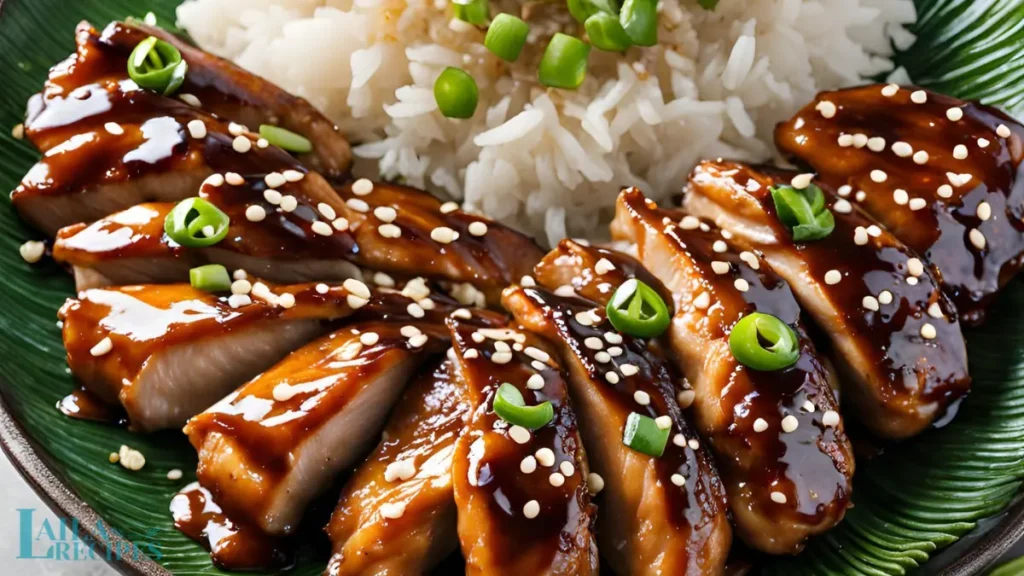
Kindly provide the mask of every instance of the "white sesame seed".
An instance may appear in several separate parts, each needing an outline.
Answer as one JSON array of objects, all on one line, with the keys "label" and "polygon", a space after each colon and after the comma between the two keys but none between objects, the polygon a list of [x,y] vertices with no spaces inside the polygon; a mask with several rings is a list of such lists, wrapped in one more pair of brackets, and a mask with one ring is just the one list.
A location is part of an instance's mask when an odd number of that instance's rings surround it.
[{"label": "white sesame seed", "polygon": [[615,357],[619,356],[623,353],[623,349],[622,348],[617,346],[613,346],[608,349],[608,353],[613,357]]},{"label": "white sesame seed", "polygon": [[824,277],[826,284],[831,285],[835,285],[839,283],[842,279],[842,274],[837,270],[832,269],[826,272]]},{"label": "white sesame seed", "polygon": [[639,404],[645,406],[650,404],[650,398],[649,394],[643,391],[637,390],[639,391],[634,392],[634,400]]},{"label": "white sesame seed", "polygon": [[822,420],[822,424],[827,427],[835,427],[839,425],[840,419],[839,413],[833,410],[829,410],[824,413]]},{"label": "white sesame seed", "polygon": [[979,250],[983,250],[986,246],[986,239],[983,233],[976,228],[970,230],[969,235],[969,239],[972,245]]},{"label": "white sesame seed", "polygon": [[888,176],[885,171],[880,170],[876,169],[871,171],[870,175],[871,181],[878,183],[882,183],[887,180]]},{"label": "white sesame seed", "polygon": [[688,440],[687,444],[689,448],[693,450],[697,450],[700,446],[699,440],[696,439],[696,438],[692,438]]},{"label": "white sesame seed", "polygon": [[266,211],[262,206],[256,205],[250,205],[245,212],[246,219],[252,222],[259,222],[264,220],[266,216]]},{"label": "white sesame seed", "polygon": [[713,248],[714,252],[719,253],[723,253],[727,251],[729,246],[722,240],[718,240],[713,243]]},{"label": "white sesame seed", "polygon": [[926,164],[929,160],[929,156],[928,152],[923,150],[919,150],[913,154],[913,160],[916,164],[921,165]]},{"label": "white sesame seed", "polygon": [[448,244],[458,239],[458,233],[447,227],[442,226],[433,229],[430,235],[431,239],[442,244]]},{"label": "white sesame seed", "polygon": [[852,206],[850,202],[845,199],[839,198],[841,199],[837,199],[833,206],[833,210],[838,213],[847,214],[852,212]]},{"label": "white sesame seed", "polygon": [[387,206],[381,206],[374,209],[373,214],[379,220],[386,223],[392,223],[397,217],[397,211],[393,207]]},{"label": "white sesame seed", "polygon": [[525,504],[523,508],[523,512],[524,516],[528,519],[532,519],[536,518],[539,514],[540,510],[540,506],[537,500],[531,500]]},{"label": "white sesame seed", "polygon": [[940,319],[944,317],[943,313],[940,306],[938,302],[932,302],[929,306],[927,310],[928,315],[933,318]]},{"label": "white sesame seed", "polygon": [[374,345],[378,342],[380,338],[378,334],[374,332],[366,332],[361,334],[359,338],[360,342],[365,346],[370,346]]},{"label": "white sesame seed", "polygon": [[781,492],[777,491],[772,491],[770,495],[771,500],[776,503],[781,504],[787,504],[787,498],[785,494]]},{"label": "white sesame seed", "polygon": [[591,495],[595,495],[599,493],[603,490],[605,483],[602,477],[596,473],[592,472],[588,474],[587,480],[588,490]]},{"label": "white sesame seed", "polygon": [[757,418],[754,422],[753,426],[753,430],[758,433],[764,432],[768,427],[767,421],[762,418]]},{"label": "white sesame seed", "polygon": [[700,220],[693,216],[688,215],[684,216],[680,222],[680,227],[685,230],[694,230],[700,227]]},{"label": "white sesame seed", "polygon": [[802,409],[806,412],[810,413],[814,413],[816,409],[815,405],[809,400],[806,400],[802,405]]},{"label": "white sesame seed", "polygon": [[536,283],[533,277],[529,275],[524,275],[520,280],[520,286],[527,288],[531,288],[536,287]]},{"label": "white sesame seed", "polygon": [[207,129],[203,120],[195,119],[188,122],[186,126],[191,137],[197,139],[201,139],[207,137]]},{"label": "white sesame seed", "polygon": [[927,205],[927,201],[922,198],[914,198],[909,201],[909,208],[913,211],[924,209]]},{"label": "white sesame seed", "polygon": [[939,186],[937,192],[938,196],[944,198],[951,198],[953,195],[953,188],[948,184],[944,184]]},{"label": "white sesame seed", "polygon": [[549,467],[554,465],[555,460],[555,456],[552,450],[549,448],[544,447],[537,450],[535,454],[537,460],[542,466]]},{"label": "white sesame seed", "polygon": [[926,323],[921,326],[920,332],[922,337],[929,340],[937,338],[937,332],[934,326],[930,323]]},{"label": "white sesame seed", "polygon": [[351,209],[357,212],[362,213],[367,213],[370,209],[368,204],[364,201],[360,199],[355,198],[351,198],[346,201],[346,205]]},{"label": "white sesame seed", "polygon": [[695,308],[703,310],[708,308],[710,303],[710,296],[707,292],[703,292],[693,300],[693,304]]},{"label": "white sesame seed", "polygon": [[866,197],[866,192],[862,191],[864,190],[860,190],[856,192],[855,197],[855,201],[859,202],[863,202]]},{"label": "white sesame seed", "polygon": [[222,186],[225,182],[225,176],[216,173],[209,176],[205,179],[200,187],[208,185],[214,187],[218,187]]},{"label": "white sesame seed", "polygon": [[879,302],[883,305],[887,305],[893,302],[893,294],[887,290],[883,290],[878,297]]},{"label": "white sesame seed", "polygon": [[559,472],[555,472],[549,475],[549,482],[552,486],[557,487],[561,487],[565,482],[565,476]]},{"label": "white sesame seed", "polygon": [[400,228],[393,224],[384,224],[378,227],[378,232],[382,237],[389,238],[396,238],[400,237],[402,233]]},{"label": "white sesame seed", "polygon": [[281,193],[273,189],[266,189],[263,194],[265,200],[272,205],[280,205],[283,197]]},{"label": "white sesame seed", "polygon": [[680,487],[684,485],[686,481],[685,477],[680,474],[676,473],[671,475],[670,479],[673,484]]},{"label": "white sesame seed", "polygon": [[611,263],[607,258],[601,258],[595,265],[594,269],[598,275],[603,275],[607,273],[616,269],[613,263]]},{"label": "white sesame seed", "polygon": [[185,93],[180,93],[178,98],[193,107],[201,107],[201,101],[195,96],[191,94]]},{"label": "white sesame seed", "polygon": [[893,144],[891,148],[894,153],[899,157],[903,158],[910,157],[913,153],[913,149],[911,145],[902,141],[898,141]]},{"label": "white sesame seed", "polygon": [[978,204],[976,211],[976,214],[979,219],[983,221],[987,221],[991,218],[992,212],[991,205],[988,203],[983,201]]},{"label": "white sesame seed", "polygon": [[886,143],[885,139],[881,137],[873,137],[868,140],[867,145],[868,149],[874,152],[881,152],[885,149]]},{"label": "white sesame seed", "polygon": [[966,146],[962,144],[959,144],[954,147],[953,157],[958,160],[965,160],[968,156],[968,150]]},{"label": "white sesame seed", "polygon": [[231,308],[235,309],[247,306],[252,304],[252,300],[249,295],[243,294],[232,294],[228,299],[228,303]]},{"label": "white sesame seed", "polygon": [[118,460],[123,467],[129,470],[136,471],[141,470],[145,465],[146,461],[144,455],[138,450],[132,449],[127,446],[122,445],[118,454]]},{"label": "white sesame seed", "polygon": [[880,307],[877,299],[871,295],[863,296],[862,302],[862,306],[866,309],[872,311],[878,311]]},{"label": "white sesame seed", "polygon": [[408,339],[408,343],[411,347],[415,348],[419,348],[425,345],[428,340],[428,336],[425,334],[417,334]]},{"label": "white sesame seed", "polygon": [[594,323],[589,311],[582,311],[577,313],[576,313],[574,317],[577,322],[578,323],[584,326],[592,326]]},{"label": "white sesame seed", "polygon": [[488,228],[487,224],[481,221],[475,221],[470,223],[468,227],[468,232],[472,235],[478,237],[484,236],[488,232]]},{"label": "white sesame seed", "polygon": [[855,134],[853,137],[853,141],[854,147],[859,149],[865,147],[869,138],[864,134]]},{"label": "white sesame seed", "polygon": [[298,200],[294,196],[290,195],[286,195],[281,198],[280,204],[280,208],[285,212],[289,213],[294,211],[298,206]]},{"label": "white sesame seed", "polygon": [[819,102],[816,106],[816,110],[818,110],[824,118],[829,119],[833,118],[837,112],[837,107],[834,103],[824,100]]},{"label": "white sesame seed", "polygon": [[19,140],[23,140],[25,132],[25,128],[23,123],[17,123],[12,129],[11,134],[14,139]]},{"label": "white sesame seed", "polygon": [[887,97],[891,97],[897,94],[899,90],[899,86],[896,84],[889,84],[884,86],[881,91],[883,96]]},{"label": "white sesame seed", "polygon": [[287,182],[283,174],[276,172],[270,172],[264,177],[264,181],[267,186],[271,188],[275,188],[279,187],[283,185]]},{"label": "white sesame seed", "polygon": [[19,246],[19,254],[24,261],[31,264],[39,262],[42,258],[45,252],[45,243],[38,241],[28,241]]},{"label": "white sesame seed", "polygon": [[849,185],[843,185],[838,188],[838,194],[842,197],[847,197],[852,191],[852,187]]},{"label": "white sesame seed", "polygon": [[599,350],[603,349],[603,343],[601,339],[596,337],[589,337],[584,340],[584,345],[588,348],[594,350]]},{"label": "white sesame seed", "polygon": [[606,341],[611,344],[620,344],[623,342],[623,338],[621,334],[614,332],[606,332],[603,336]]},{"label": "white sesame seed", "polygon": [[312,223],[311,228],[313,232],[319,235],[326,236],[330,236],[333,234],[333,230],[331,226],[325,222],[319,220]]},{"label": "white sesame seed", "polygon": [[112,122],[108,122],[104,124],[104,129],[109,133],[113,135],[121,135],[124,133],[124,129],[118,123]]},{"label": "white sesame seed", "polygon": [[224,177],[226,182],[230,185],[237,186],[243,185],[245,183],[245,179],[237,173],[233,172],[227,172]]},{"label": "white sesame seed", "polygon": [[440,212],[443,214],[448,214],[456,211],[459,209],[459,205],[454,202],[445,202],[440,207]]},{"label": "white sesame seed", "polygon": [[673,436],[672,440],[673,444],[679,447],[686,447],[686,438],[682,434],[678,433]]},{"label": "white sesame seed", "polygon": [[532,374],[527,381],[527,388],[533,390],[540,390],[544,388],[545,384],[544,378],[539,374]]},{"label": "white sesame seed", "polygon": [[611,356],[607,352],[601,351],[595,354],[595,360],[600,363],[607,363],[611,361]]},{"label": "white sesame seed", "polygon": [[639,373],[639,367],[633,364],[622,364],[619,369],[623,375],[628,377],[633,376]]},{"label": "white sesame seed", "polygon": [[305,173],[292,169],[288,169],[290,170],[285,170],[282,174],[287,182],[296,182],[300,181],[305,177]]},{"label": "white sesame seed", "polygon": [[854,140],[852,135],[848,134],[842,134],[837,138],[837,143],[839,146],[844,148],[853,146],[853,142]]},{"label": "white sesame seed", "polygon": [[258,148],[264,149],[269,147],[269,141],[262,137],[257,139],[256,144]]},{"label": "white sesame seed", "polygon": [[520,425],[514,425],[509,429],[508,434],[517,444],[525,444],[530,441],[531,437],[530,431]]},{"label": "white sesame seed", "polygon": [[669,430],[672,426],[672,421],[670,417],[666,415],[663,415],[655,418],[655,423],[658,428],[662,430]]},{"label": "white sesame seed", "polygon": [[479,357],[479,352],[475,349],[471,349],[466,351],[463,355],[464,358],[469,359],[474,359]]},{"label": "white sesame seed", "polygon": [[538,348],[531,346],[525,347],[524,353],[531,358],[537,360],[541,362],[549,362],[551,358],[548,353]]},{"label": "white sesame seed", "polygon": [[946,112],[946,115],[949,120],[954,122],[958,121],[962,119],[964,114],[962,109],[958,107],[949,108]]},{"label": "white sesame seed", "polygon": [[1000,124],[996,130],[997,135],[1002,138],[1009,138],[1011,135],[1011,130],[1004,124]]},{"label": "white sesame seed", "polygon": [[112,342],[109,337],[105,337],[96,344],[90,349],[90,353],[93,357],[97,357],[105,355],[112,350]]},{"label": "white sesame seed", "polygon": [[609,383],[614,385],[619,383],[621,380],[619,374],[613,371],[607,371],[604,376]]},{"label": "white sesame seed", "polygon": [[236,152],[241,153],[246,153],[251,150],[252,142],[245,136],[237,136],[232,143],[232,147]]},{"label": "white sesame seed", "polygon": [[791,183],[792,186],[797,189],[804,189],[808,187],[811,183],[815,174],[809,173],[803,173],[797,175],[792,178]]},{"label": "white sesame seed", "polygon": [[921,276],[924,272],[924,266],[921,260],[915,257],[908,259],[907,264],[907,268],[910,275],[917,277]]},{"label": "white sesame seed", "polygon": [[689,408],[692,404],[695,398],[695,394],[694,390],[689,389],[685,389],[678,392],[676,399],[678,404],[680,408],[685,409]]},{"label": "white sesame seed", "polygon": [[876,225],[870,225],[866,230],[869,236],[877,238],[881,236],[882,232],[881,228]]},{"label": "white sesame seed", "polygon": [[730,269],[729,263],[721,261],[712,261],[711,264],[712,269],[715,273],[720,275],[728,273]]},{"label": "white sesame seed", "polygon": [[799,427],[799,422],[795,416],[791,415],[787,415],[782,419],[781,423],[781,427],[784,433],[790,433],[795,431]]},{"label": "white sesame seed", "polygon": [[233,122],[229,122],[228,132],[233,136],[239,136],[244,134],[249,131],[246,126]]},{"label": "white sesame seed", "polygon": [[168,471],[166,476],[168,480],[175,481],[182,479],[183,474],[182,470],[178,469],[172,469]]},{"label": "white sesame seed", "polygon": [[406,502],[388,502],[381,505],[379,511],[380,516],[385,519],[396,519],[400,518],[404,515],[406,508]]},{"label": "white sesame seed", "polygon": [[897,189],[893,191],[893,196],[894,202],[898,205],[906,205],[909,201],[909,195],[906,190],[902,189]]},{"label": "white sesame seed", "polygon": [[529,456],[524,457],[520,464],[520,470],[525,474],[530,474],[537,470],[537,462],[534,456]]},{"label": "white sesame seed", "polygon": [[349,278],[343,281],[342,286],[350,293],[361,298],[368,299],[371,297],[371,292],[368,286],[363,282],[354,278]]},{"label": "white sesame seed", "polygon": [[854,232],[854,241],[856,245],[862,246],[867,244],[869,240],[868,234],[865,228],[858,226]]},{"label": "white sesame seed", "polygon": [[914,91],[911,95],[911,102],[918,104],[923,104],[927,102],[927,94],[924,90]]},{"label": "white sesame seed", "polygon": [[749,283],[744,279],[740,278],[736,278],[734,282],[734,286],[738,291],[743,292],[747,292],[750,287]]},{"label": "white sesame seed", "polygon": [[365,178],[360,178],[353,183],[351,188],[353,193],[359,196],[364,196],[369,194],[373,191],[374,185],[371,181]]},{"label": "white sesame seed", "polygon": [[919,279],[916,277],[910,277],[906,278],[906,283],[911,286],[915,286],[919,283]]},{"label": "white sesame seed", "polygon": [[983,149],[987,148],[990,144],[989,140],[985,138],[978,138],[977,143],[978,147],[982,149]]},{"label": "white sesame seed", "polygon": [[230,289],[233,294],[249,294],[252,290],[252,286],[251,282],[246,279],[239,279],[232,282]]}]

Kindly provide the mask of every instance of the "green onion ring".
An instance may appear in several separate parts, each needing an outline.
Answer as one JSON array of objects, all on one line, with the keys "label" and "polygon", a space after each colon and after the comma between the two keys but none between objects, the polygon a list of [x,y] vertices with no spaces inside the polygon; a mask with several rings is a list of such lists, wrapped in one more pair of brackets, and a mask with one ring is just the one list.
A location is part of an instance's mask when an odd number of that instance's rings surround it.
[{"label": "green onion ring", "polygon": [[835,227],[834,215],[825,207],[825,197],[823,192],[817,185],[811,184],[801,190],[789,185],[771,186],[770,190],[778,218],[791,232],[794,241],[800,242],[817,240],[829,236]]},{"label": "green onion ring", "polygon": [[[164,229],[167,236],[180,245],[191,248],[199,248],[211,246],[218,243],[227,236],[230,222],[230,218],[218,208],[206,200],[196,197],[185,200],[176,205],[167,216],[164,223]],[[203,233],[203,229],[208,226],[213,227],[214,233],[208,236]]]},{"label": "green onion ring", "polygon": [[620,52],[626,50],[632,45],[632,41],[623,28],[618,18],[613,15],[604,12],[600,12],[589,17],[584,24],[588,36],[594,46],[601,50],[612,52]]},{"label": "green onion ring", "polygon": [[661,457],[667,445],[671,429],[661,429],[653,418],[633,412],[627,418],[622,440],[624,444],[634,450],[653,457]]},{"label": "green onion ring", "polygon": [[214,292],[230,290],[232,282],[227,270],[223,265],[217,264],[209,264],[202,266],[190,269],[190,282],[193,287],[199,290]]},{"label": "green onion ring", "polygon": [[182,57],[178,49],[171,44],[155,37],[150,36],[138,44],[133,50],[128,59],[128,72],[131,79],[142,88],[155,91],[167,95],[171,95],[182,85],[188,68],[187,63]]},{"label": "green onion ring", "polygon": [[491,23],[486,34],[484,42],[485,47],[499,57],[508,62],[513,62],[517,60],[526,42],[529,31],[529,25],[521,19],[508,14],[503,13],[496,16]]},{"label": "green onion ring", "polygon": [[[771,315],[754,312],[740,319],[733,328],[729,336],[729,343],[732,354],[743,365],[758,371],[772,371],[784,369],[796,363],[801,354],[798,337],[792,329],[781,320]],[[762,344],[763,339],[772,344],[766,347]]]},{"label": "green onion ring", "polygon": [[630,279],[619,286],[606,305],[606,313],[614,328],[620,332],[636,337],[651,338],[659,335],[667,329],[671,320],[670,313],[666,304],[659,294],[647,284],[635,279]]},{"label": "green onion ring", "polygon": [[590,45],[577,38],[561,33],[556,33],[549,42],[539,66],[538,77],[541,84],[551,87],[574,90],[582,84],[586,76]]},{"label": "green onion ring", "polygon": [[259,135],[269,143],[282,149],[287,151],[301,154],[311,152],[313,148],[313,146],[310,140],[301,135],[281,127],[267,124],[264,124],[259,127]]},{"label": "green onion ring", "polygon": [[463,70],[453,67],[447,67],[440,74],[434,84],[433,91],[438,108],[445,117],[463,119],[472,117],[477,107],[479,96],[477,85],[473,77]]},{"label": "green onion ring", "polygon": [[504,383],[499,386],[493,401],[494,412],[503,420],[514,425],[518,425],[531,430],[535,430],[544,426],[552,420],[554,416],[553,408],[550,402],[546,402],[533,406],[526,406],[521,392],[514,386],[508,383]]},{"label": "green onion ring", "polygon": [[654,46],[657,42],[658,25],[657,6],[657,0],[625,0],[619,15],[620,22],[626,33],[635,45],[642,46]]}]

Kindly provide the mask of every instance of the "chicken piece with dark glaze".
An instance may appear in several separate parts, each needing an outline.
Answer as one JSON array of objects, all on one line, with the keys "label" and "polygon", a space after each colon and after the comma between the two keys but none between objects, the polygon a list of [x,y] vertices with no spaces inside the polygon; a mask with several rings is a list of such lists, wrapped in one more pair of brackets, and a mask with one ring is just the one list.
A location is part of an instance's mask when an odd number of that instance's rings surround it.
[{"label": "chicken piece with dark glaze", "polygon": [[[559,297],[544,289],[513,286],[505,290],[503,303],[521,325],[555,343],[561,352],[591,469],[603,479],[603,489],[599,496],[598,537],[604,557],[618,574],[643,575],[675,574],[701,576],[722,574],[731,541],[725,491],[711,458],[677,404],[671,376],[660,358],[648,351],[646,341],[616,332],[593,302],[576,297]],[[631,412],[665,423],[671,435],[661,456],[655,457],[632,449],[623,443],[623,435]]]},{"label": "chicken piece with dark glaze", "polygon": [[938,282],[916,254],[847,200],[825,189],[825,209],[832,212],[836,228],[824,238],[796,243],[787,227],[779,220],[770,187],[789,184],[797,173],[765,169],[759,170],[737,163],[704,162],[694,170],[684,204],[691,213],[715,218],[720,226],[734,234],[737,242],[760,252],[775,271],[789,283],[803,307],[830,338],[835,358],[843,374],[842,398],[869,430],[885,438],[907,438],[923,431],[968,392],[970,383],[965,344],[954,306],[940,289]]},{"label": "chicken piece with dark glaze", "polygon": [[334,552],[326,572],[330,576],[409,574],[424,574],[446,556],[457,549],[456,510],[453,493],[451,469],[455,443],[462,431],[470,406],[461,398],[461,389],[452,380],[451,361],[441,360],[420,374],[405,392],[390,418],[380,443],[347,483],[327,529]]},{"label": "chicken piece with dark glaze", "polygon": [[606,305],[618,287],[627,280],[635,278],[653,288],[663,299],[671,310],[673,299],[672,293],[634,257],[615,249],[587,245],[576,240],[564,239],[534,267],[535,280],[547,288],[560,294],[567,293],[571,289],[572,293],[602,306]]},{"label": "chicken piece with dark glaze", "polygon": [[777,126],[775,138],[780,150],[800,165],[812,167],[821,181],[842,194],[846,200],[860,206],[900,240],[934,266],[937,276],[959,311],[962,322],[978,325],[995,295],[1024,266],[1024,126],[994,108],[914,88],[876,85],[822,93],[790,120]]},{"label": "chicken piece with dark glaze", "polygon": [[[773,273],[755,253],[737,250],[727,234],[694,217],[660,209],[634,188],[621,193],[612,227],[613,238],[635,243],[639,259],[675,296],[675,311],[667,337],[674,356],[694,392],[693,416],[699,432],[711,446],[727,491],[738,535],[755,549],[776,554],[799,553],[809,537],[828,531],[842,519],[849,504],[854,458],[832,392],[833,374],[817,353],[800,323],[800,309],[788,285]],[[741,364],[733,355],[728,340],[736,321],[753,312],[773,315],[794,330],[801,353],[794,365],[779,370],[758,371]]]},{"label": "chicken piece with dark glaze", "polygon": [[[458,532],[467,575],[543,575],[547,574],[582,575],[598,573],[598,556],[593,530],[595,509],[590,502],[587,461],[559,366],[539,339],[516,328],[481,329],[454,318],[449,320],[456,360],[456,381],[471,409],[467,427],[456,443],[453,465],[453,485],[458,514]],[[517,388],[528,406],[551,402],[554,414],[552,421],[533,431],[505,422],[494,411],[493,404],[498,388],[505,382]]]}]

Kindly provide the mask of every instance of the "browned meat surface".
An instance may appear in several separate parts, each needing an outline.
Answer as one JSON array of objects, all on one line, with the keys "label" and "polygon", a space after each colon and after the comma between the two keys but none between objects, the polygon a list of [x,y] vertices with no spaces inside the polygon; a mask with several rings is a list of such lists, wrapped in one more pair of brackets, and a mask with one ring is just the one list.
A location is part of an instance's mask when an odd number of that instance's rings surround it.
[{"label": "browned meat surface", "polygon": [[[401,393],[409,377],[429,355],[443,350],[449,335],[441,323],[382,322],[374,320],[349,325],[298,350],[188,422],[184,430],[199,454],[198,479],[231,518],[253,523],[269,534],[289,534],[295,529],[308,503],[344,468],[353,464],[376,440],[389,410]],[[414,329],[420,338],[403,335]]]},{"label": "browned meat surface", "polygon": [[469,405],[462,399],[460,389],[452,380],[450,361],[438,361],[430,370],[423,370],[402,397],[390,418],[381,441],[348,482],[327,528],[334,552],[326,573],[332,576],[361,575],[424,574],[443,558],[457,549],[456,512],[452,484],[451,466],[455,443],[469,414]]},{"label": "browned meat surface", "polygon": [[[592,526],[595,511],[587,489],[588,468],[575,417],[557,363],[539,339],[517,329],[479,329],[455,319],[449,320],[456,360],[456,380],[472,410],[467,427],[456,443],[453,464],[453,485],[458,514],[458,532],[468,575],[582,575],[598,573],[598,557]],[[509,425],[492,410],[497,388],[507,382],[519,390],[528,406],[550,401],[554,410],[554,419],[536,431]]]},{"label": "browned meat surface", "polygon": [[[694,393],[693,414],[698,430],[710,444],[726,487],[738,535],[756,549],[775,554],[792,554],[800,551],[809,537],[826,531],[841,520],[849,503],[854,461],[830,386],[833,376],[815,350],[800,323],[800,309],[788,285],[778,277],[753,253],[740,251],[727,236],[707,222],[660,209],[634,188],[621,193],[612,227],[613,237],[635,243],[639,260],[675,294],[675,313],[668,334],[671,349]],[[756,311],[772,315],[789,325],[798,336],[802,353],[795,364],[779,371],[756,371],[737,362],[727,341],[734,325],[742,316]]]},{"label": "browned meat surface", "polygon": [[551,290],[563,293],[571,292],[604,307],[618,286],[629,279],[635,278],[654,288],[671,308],[673,298],[671,292],[635,258],[622,252],[606,248],[584,245],[575,240],[565,239],[554,249],[547,254],[534,270],[537,282]]},{"label": "browned meat surface", "polygon": [[830,338],[843,374],[843,399],[868,429],[886,438],[905,438],[919,433],[944,414],[946,408],[966,394],[969,387],[965,344],[954,306],[938,287],[937,281],[915,253],[846,200],[827,192],[826,208],[833,213],[836,228],[825,239],[795,243],[790,232],[777,217],[769,187],[790,182],[795,173],[757,170],[740,164],[705,162],[694,171],[685,206],[693,213],[716,217],[721,226],[735,234],[737,241],[760,252],[777,273],[788,281],[803,307]]},{"label": "browned meat surface", "polygon": [[[643,575],[667,574],[705,576],[723,573],[731,541],[725,492],[710,455],[679,408],[669,370],[657,356],[648,351],[646,341],[617,333],[603,316],[603,311],[590,300],[557,296],[541,288],[510,287],[502,301],[524,327],[545,337],[560,348],[591,469],[603,479],[603,489],[598,496],[598,537],[604,557],[618,574]],[[657,419],[667,418],[671,436],[663,454],[657,458],[634,450],[623,443],[623,432],[631,412]]]},{"label": "browned meat surface", "polygon": [[884,87],[877,85],[818,94],[817,98],[776,130],[776,141],[781,150],[801,165],[810,166],[822,181],[865,210],[905,244],[935,266],[938,277],[966,323],[979,324],[995,294],[1022,268],[1024,256],[1024,126],[994,108],[913,88]]}]

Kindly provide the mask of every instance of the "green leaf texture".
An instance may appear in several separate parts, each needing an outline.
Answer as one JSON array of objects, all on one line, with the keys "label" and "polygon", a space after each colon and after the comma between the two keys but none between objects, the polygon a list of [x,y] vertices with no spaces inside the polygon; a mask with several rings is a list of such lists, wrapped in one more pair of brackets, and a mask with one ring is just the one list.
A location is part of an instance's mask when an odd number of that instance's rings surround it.
[{"label": "green leaf texture", "polygon": [[[1024,335],[1019,328],[1024,315],[1024,284],[1016,282],[1007,290],[986,328],[968,335],[974,391],[951,426],[915,440],[873,462],[859,464],[853,507],[841,527],[814,541],[803,555],[771,564],[766,571],[776,574],[906,574],[925,562],[932,553],[974,528],[976,522],[1007,507],[1024,478]],[[64,418],[54,405],[75,387],[66,367],[55,312],[74,288],[68,275],[50,262],[30,267],[18,256],[18,245],[37,234],[20,223],[5,194],[0,205],[0,299],[5,307],[0,316],[0,386],[14,414],[57,471],[79,495],[121,533],[133,539],[145,534],[160,547],[159,562],[176,574],[222,574],[210,562],[207,552],[172,528],[167,507],[177,488],[194,479],[195,455],[180,433],[141,437],[113,427]],[[918,43],[899,58],[917,83],[961,97],[980,98],[1020,114],[1024,108],[1024,0],[919,0]],[[28,144],[12,139],[10,129],[21,121],[27,97],[39,89],[49,66],[64,58],[73,48],[72,28],[83,17],[100,26],[111,20],[154,11],[163,23],[172,21],[176,0],[76,0],[2,0],[0,10],[0,72],[5,83],[0,92],[0,188],[11,190],[39,155]],[[123,443],[143,451],[148,465],[134,474],[106,460]],[[295,574],[320,574],[325,556],[303,547]],[[166,471],[175,468],[185,471],[184,480],[167,481]]]}]

